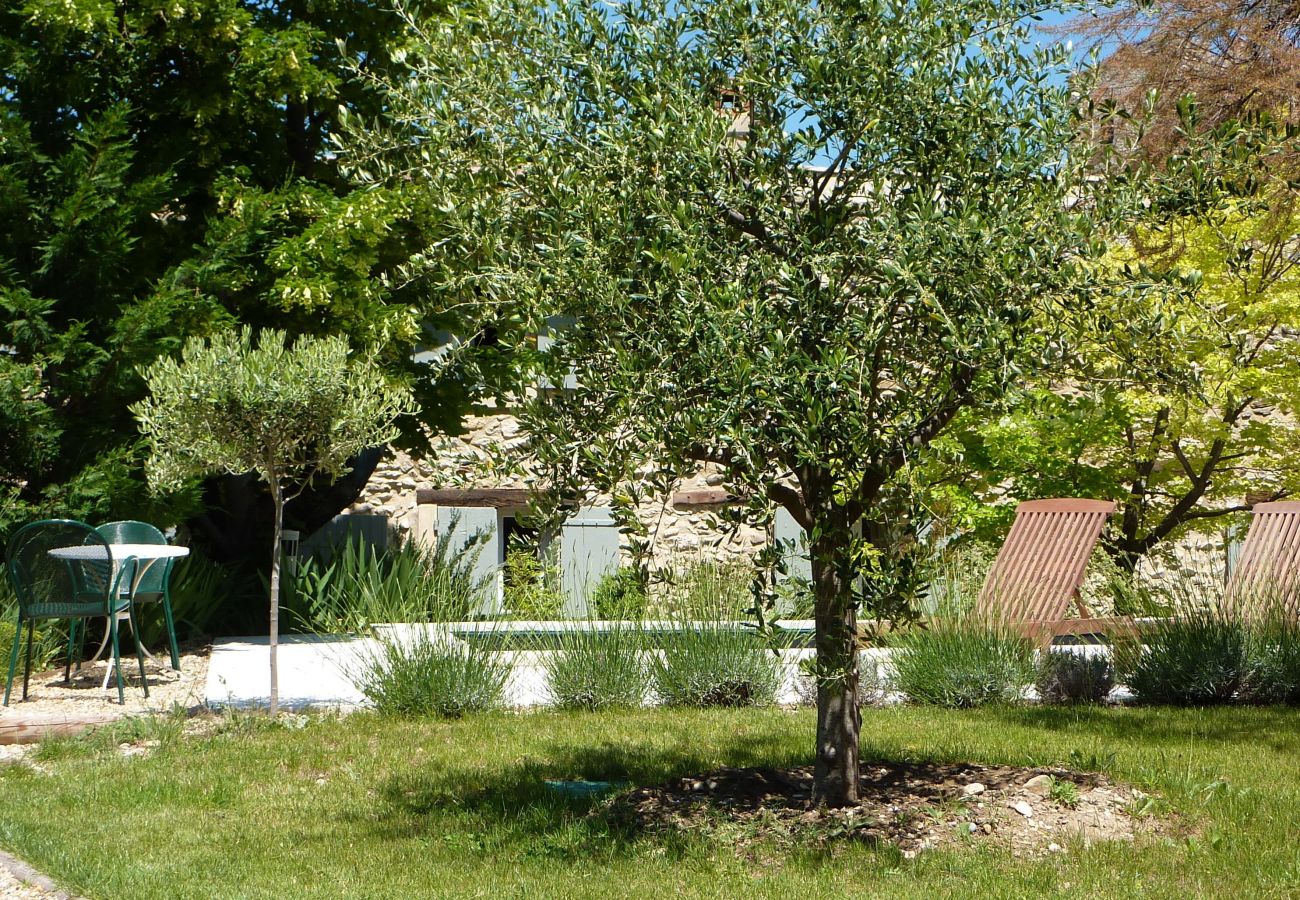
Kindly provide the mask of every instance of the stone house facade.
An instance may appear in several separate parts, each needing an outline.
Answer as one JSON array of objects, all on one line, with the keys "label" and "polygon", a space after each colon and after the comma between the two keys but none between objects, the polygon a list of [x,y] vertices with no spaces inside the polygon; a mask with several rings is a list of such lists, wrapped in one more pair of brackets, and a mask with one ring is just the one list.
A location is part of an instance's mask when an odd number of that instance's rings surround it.
[{"label": "stone house facade", "polygon": [[[514,416],[505,411],[469,418],[464,434],[443,438],[423,461],[396,450],[378,465],[361,496],[348,513],[386,517],[398,534],[428,544],[449,538],[467,543],[475,534],[482,543],[477,569],[498,581],[511,536],[522,529],[516,517],[526,509],[530,478],[527,468],[527,440]],[[771,529],[721,526],[714,513],[727,499],[720,475],[706,468],[681,483],[671,495],[655,497],[638,507],[638,517],[647,534],[650,567],[658,571],[695,558],[718,561],[747,560],[775,538],[797,546],[802,532],[782,509]],[[556,544],[555,556],[564,593],[570,598],[569,615],[584,615],[589,591],[607,573],[632,561],[629,546],[607,507],[594,506],[577,509],[550,540]],[[806,561],[791,559],[791,569],[797,573]]]}]

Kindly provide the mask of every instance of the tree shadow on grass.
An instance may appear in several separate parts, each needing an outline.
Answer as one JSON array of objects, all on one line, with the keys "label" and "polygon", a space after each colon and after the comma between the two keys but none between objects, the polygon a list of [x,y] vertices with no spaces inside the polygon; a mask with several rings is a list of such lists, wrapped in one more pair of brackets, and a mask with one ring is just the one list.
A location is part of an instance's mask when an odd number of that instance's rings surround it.
[{"label": "tree shadow on grass", "polygon": [[1213,707],[1207,708],[1068,706],[1033,706],[988,708],[979,712],[997,723],[1060,735],[1065,733],[1172,750],[1179,747],[1194,748],[1209,742],[1238,742],[1244,747],[1267,747],[1279,753],[1300,754],[1300,709],[1273,707]]},{"label": "tree shadow on grass", "polygon": [[[583,744],[578,736],[571,742],[552,742],[530,750],[529,756],[498,766],[483,766],[480,758],[452,768],[427,766],[389,776],[375,788],[375,807],[364,817],[383,839],[400,840],[440,834],[451,844],[450,833],[472,834],[478,849],[500,848],[564,859],[612,858],[631,854],[644,835],[636,826],[616,816],[605,815],[606,799],[635,787],[661,784],[673,778],[710,772],[722,765],[734,767],[761,766],[791,767],[810,763],[810,755],[791,751],[789,741],[781,735],[746,735],[719,745],[715,737],[704,750],[688,746],[652,746],[632,740]],[[582,796],[557,791],[546,783],[573,780],[611,782],[612,791]],[[693,840],[690,836],[659,833],[654,838],[657,844],[682,849]]]}]

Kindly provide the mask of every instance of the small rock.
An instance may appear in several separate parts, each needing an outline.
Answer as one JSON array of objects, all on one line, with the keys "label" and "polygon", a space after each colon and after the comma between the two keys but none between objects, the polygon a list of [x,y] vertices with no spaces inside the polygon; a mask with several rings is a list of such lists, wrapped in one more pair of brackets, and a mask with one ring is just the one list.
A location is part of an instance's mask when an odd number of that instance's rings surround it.
[{"label": "small rock", "polygon": [[974,834],[978,829],[975,823],[963,823],[958,826],[959,833]]},{"label": "small rock", "polygon": [[986,789],[985,785],[978,782],[974,782],[964,786],[962,790],[963,795],[968,796],[974,796],[983,793]]},{"label": "small rock", "polygon": [[1052,780],[1051,776],[1044,774],[1040,774],[1033,777],[1026,782],[1022,787],[1025,792],[1042,796],[1047,796],[1050,792],[1052,785]]},{"label": "small rock", "polygon": [[1048,851],[1054,853],[1058,853],[1063,852],[1063,847],[1058,844],[1053,842],[1048,845]]},{"label": "small rock", "polygon": [[1023,801],[1016,801],[1009,804],[1009,807],[1021,815],[1027,818],[1032,817],[1033,813],[1032,807],[1027,803]]},{"label": "small rock", "polygon": [[985,834],[991,834],[993,831],[993,827],[991,823],[987,822],[982,823],[981,827]]}]

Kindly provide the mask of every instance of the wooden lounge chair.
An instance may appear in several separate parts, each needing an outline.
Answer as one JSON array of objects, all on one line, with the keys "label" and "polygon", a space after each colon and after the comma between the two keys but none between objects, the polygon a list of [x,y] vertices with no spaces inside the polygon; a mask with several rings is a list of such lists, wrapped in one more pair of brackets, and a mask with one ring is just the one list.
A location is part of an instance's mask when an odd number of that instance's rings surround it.
[{"label": "wooden lounge chair", "polygon": [[1224,608],[1225,613],[1251,618],[1266,616],[1280,609],[1294,617],[1300,610],[1300,500],[1257,503],[1252,510],[1252,520],[1235,567],[1225,589]]},{"label": "wooden lounge chair", "polygon": [[[1015,519],[979,594],[974,613],[979,620],[1024,634],[1044,647],[1056,636],[1107,633],[1132,630],[1129,620],[1094,617],[1081,600],[1080,591],[1088,561],[1110,514],[1115,510],[1115,502],[1084,499],[1046,499],[1023,502],[1017,507]],[[1080,618],[1066,618],[1071,601],[1078,606]]]}]

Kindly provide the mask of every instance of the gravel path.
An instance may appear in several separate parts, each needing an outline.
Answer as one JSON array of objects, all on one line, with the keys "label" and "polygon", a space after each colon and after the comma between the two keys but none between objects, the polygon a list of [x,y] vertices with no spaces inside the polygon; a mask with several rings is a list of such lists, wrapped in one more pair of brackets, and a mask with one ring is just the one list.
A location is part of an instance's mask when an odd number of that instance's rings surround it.
[{"label": "gravel path", "polygon": [[0,710],[0,724],[7,719],[22,719],[37,714],[56,714],[74,718],[79,714],[91,716],[107,714],[126,715],[169,711],[178,705],[188,710],[204,704],[208,664],[208,647],[182,655],[180,673],[173,671],[165,654],[145,663],[150,694],[147,700],[141,688],[137,664],[133,657],[123,659],[123,670],[126,682],[125,705],[118,705],[115,679],[110,677],[108,691],[100,690],[108,664],[102,661],[73,672],[71,684],[64,684],[62,668],[32,674],[28,700],[21,702],[21,672],[17,672],[10,706]]}]

